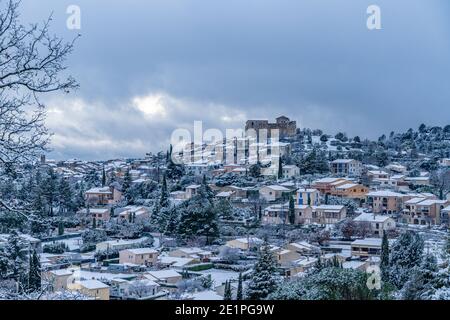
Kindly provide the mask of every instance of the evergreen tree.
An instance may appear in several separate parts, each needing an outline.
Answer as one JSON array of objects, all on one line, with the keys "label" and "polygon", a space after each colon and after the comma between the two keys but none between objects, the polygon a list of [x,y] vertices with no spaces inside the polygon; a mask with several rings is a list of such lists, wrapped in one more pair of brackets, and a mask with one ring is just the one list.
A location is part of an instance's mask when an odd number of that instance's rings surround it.
[{"label": "evergreen tree", "polygon": [[243,280],[242,273],[239,273],[238,284],[236,298],[236,300],[243,300]]},{"label": "evergreen tree", "polygon": [[383,235],[381,249],[381,259],[380,263],[381,275],[381,279],[383,283],[387,283],[389,280],[389,244],[386,232],[384,232]]},{"label": "evergreen tree", "polygon": [[164,174],[162,181],[161,193],[159,205],[164,208],[169,207],[170,204],[169,199],[169,194],[167,186],[166,176]]},{"label": "evergreen tree", "polygon": [[254,267],[254,270],[252,274],[246,291],[246,295],[247,299],[252,300],[261,300],[266,298],[270,293],[274,292],[277,287],[278,283],[278,278],[276,274],[277,270],[277,264],[274,256],[270,249],[268,242],[265,240],[263,245],[261,246],[259,254],[258,259]]},{"label": "evergreen tree", "polygon": [[293,196],[291,193],[289,200],[289,220],[290,224],[294,225],[295,223],[295,201]]},{"label": "evergreen tree", "polygon": [[92,222],[92,229],[96,229],[97,227],[96,217],[93,217]]},{"label": "evergreen tree", "polygon": [[58,194],[59,204],[59,211],[60,213],[64,213],[70,210],[74,209],[73,197],[72,190],[69,183],[66,179],[62,178],[61,177],[59,184]]},{"label": "evergreen tree", "polygon": [[122,185],[122,192],[125,194],[127,194],[128,191],[131,186],[132,182],[132,178],[130,173],[130,169],[127,169],[125,173]]},{"label": "evergreen tree", "polygon": [[390,249],[389,262],[390,260],[389,282],[394,285],[397,289],[401,289],[408,279],[411,273],[411,271],[415,266],[419,265],[422,260],[422,256],[424,247],[424,242],[420,235],[412,232],[406,232],[399,236]]},{"label": "evergreen tree", "polygon": [[60,235],[60,236],[64,234],[64,224],[61,220],[58,224],[58,235]]},{"label": "evergreen tree", "polygon": [[39,291],[41,288],[41,267],[39,257],[36,251],[37,250],[34,250],[29,260],[28,284],[28,290],[31,292]]},{"label": "evergreen tree", "polygon": [[106,185],[106,175],[105,168],[103,165],[102,172],[102,187],[105,187]]},{"label": "evergreen tree", "polygon": [[58,181],[58,177],[52,168],[50,168],[47,173],[47,178],[43,179],[42,183],[40,187],[43,192],[43,195],[45,199],[48,208],[48,212],[49,216],[53,216],[54,214],[53,210],[57,197],[58,192],[57,191]]},{"label": "evergreen tree", "polygon": [[9,261],[8,268],[8,274],[14,279],[19,282],[22,280],[20,276],[26,274],[27,255],[26,250],[26,246],[24,242],[17,232],[16,230],[12,230],[9,236],[6,244],[3,250],[5,258]]},{"label": "evergreen tree", "polygon": [[96,170],[94,169],[92,169],[86,174],[85,181],[88,189],[95,187],[99,187],[101,183],[101,182],[98,175]]},{"label": "evergreen tree", "polygon": [[215,209],[217,216],[224,220],[232,220],[234,219],[233,214],[233,208],[230,202],[229,201],[225,199],[221,199],[216,203],[215,208]]},{"label": "evergreen tree", "polygon": [[430,254],[426,254],[420,265],[413,268],[410,278],[405,284],[401,292],[402,299],[407,300],[427,300],[431,299],[436,290],[445,285],[445,276],[440,276],[436,258]]},{"label": "evergreen tree", "polygon": [[232,296],[231,283],[228,281],[225,282],[224,296],[224,300],[232,300]]},{"label": "evergreen tree", "polygon": [[218,237],[219,233],[216,211],[212,205],[207,199],[200,195],[198,195],[186,201],[179,207],[180,213],[180,219],[177,231],[179,237],[185,240],[200,236],[205,236],[208,244],[213,240]]},{"label": "evergreen tree", "polygon": [[279,157],[278,168],[278,179],[282,179],[283,177],[283,168],[282,161],[281,157]]}]

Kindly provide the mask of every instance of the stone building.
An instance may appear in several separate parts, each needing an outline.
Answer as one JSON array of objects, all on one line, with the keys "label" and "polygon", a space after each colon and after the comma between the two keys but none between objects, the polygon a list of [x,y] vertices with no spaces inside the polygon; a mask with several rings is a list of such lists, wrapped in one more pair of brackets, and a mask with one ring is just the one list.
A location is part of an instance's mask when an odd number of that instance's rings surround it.
[{"label": "stone building", "polygon": [[261,134],[260,130],[267,130],[267,135],[270,139],[271,134],[271,130],[279,130],[279,138],[282,139],[288,138],[294,136],[296,133],[297,128],[296,121],[292,121],[288,118],[284,116],[277,117],[275,123],[271,123],[267,120],[247,120],[245,128],[246,133],[252,129],[256,130],[257,138],[259,142],[262,142],[260,138],[260,134]]}]

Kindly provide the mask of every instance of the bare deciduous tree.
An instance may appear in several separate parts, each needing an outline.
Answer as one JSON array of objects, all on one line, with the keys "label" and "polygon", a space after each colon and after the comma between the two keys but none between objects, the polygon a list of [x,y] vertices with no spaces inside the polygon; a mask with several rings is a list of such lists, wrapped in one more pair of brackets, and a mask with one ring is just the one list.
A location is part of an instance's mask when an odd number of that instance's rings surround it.
[{"label": "bare deciduous tree", "polygon": [[[48,150],[49,139],[51,135],[44,123],[46,115],[45,106],[40,102],[40,98],[43,94],[60,91],[66,93],[79,86],[71,76],[65,75],[66,67],[65,63],[68,56],[72,51],[75,39],[71,42],[66,43],[61,39],[50,34],[49,27],[52,20],[51,15],[44,23],[25,26],[19,22],[19,9],[20,1],[16,0],[0,1],[0,169],[10,168],[36,159],[39,155]],[[0,200],[0,205],[13,211],[5,202]]]}]

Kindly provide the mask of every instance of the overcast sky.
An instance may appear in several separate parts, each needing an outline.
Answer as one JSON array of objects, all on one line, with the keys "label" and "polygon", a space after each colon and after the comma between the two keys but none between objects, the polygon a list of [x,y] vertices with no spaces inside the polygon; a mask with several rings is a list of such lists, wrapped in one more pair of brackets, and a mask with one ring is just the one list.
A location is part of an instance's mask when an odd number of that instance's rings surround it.
[{"label": "overcast sky", "polygon": [[[246,119],[273,119],[281,113],[297,121],[300,127],[320,128],[329,133],[344,131],[348,134],[374,138],[386,132],[415,128],[422,122],[432,125],[450,124],[450,6],[446,0],[290,0],[72,0],[22,0],[23,21],[40,21],[53,11],[53,31],[68,40],[81,33],[74,53],[68,62],[70,71],[80,83],[79,92],[65,96],[51,96],[46,99],[49,110],[47,123],[54,133],[51,158],[103,159],[121,157],[139,157],[148,152],[167,148],[171,132],[177,128],[191,128],[195,120],[203,120],[205,128],[238,128],[243,126]],[[371,3],[381,7],[382,30],[368,30],[366,26],[366,9]],[[66,9],[71,3],[81,7],[81,31],[66,29]]]}]

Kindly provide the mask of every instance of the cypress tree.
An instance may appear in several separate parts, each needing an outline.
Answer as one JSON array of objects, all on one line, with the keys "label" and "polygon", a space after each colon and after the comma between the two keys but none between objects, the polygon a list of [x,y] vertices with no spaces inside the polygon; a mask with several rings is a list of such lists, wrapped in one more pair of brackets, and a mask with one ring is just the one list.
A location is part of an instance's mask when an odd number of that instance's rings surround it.
[{"label": "cypress tree", "polygon": [[291,225],[295,224],[295,203],[294,198],[291,193],[289,201],[289,221]]},{"label": "cypress tree", "polygon": [[123,193],[126,193],[131,186],[132,180],[131,174],[129,169],[125,172],[123,184],[122,185],[122,189]]},{"label": "cypress tree", "polygon": [[283,177],[283,170],[281,157],[279,157],[278,170],[278,179],[282,179]]},{"label": "cypress tree", "polygon": [[40,290],[41,288],[41,267],[39,258],[36,251],[34,250],[32,255],[29,260],[29,264],[28,285],[28,289],[30,292],[34,292]]},{"label": "cypress tree", "polygon": [[242,273],[240,273],[239,276],[238,281],[238,285],[236,297],[236,300],[243,300],[243,282]]},{"label": "cypress tree", "polygon": [[232,298],[231,283],[228,281],[225,282],[224,300],[232,300]]},{"label": "cypress tree", "polygon": [[161,207],[168,207],[169,205],[169,195],[168,191],[167,186],[166,176],[164,175],[163,177],[161,190],[160,203],[159,203]]},{"label": "cypress tree", "polygon": [[58,235],[63,235],[64,233],[64,225],[62,221],[61,220],[58,224]]},{"label": "cypress tree", "polygon": [[102,187],[105,187],[106,183],[106,175],[105,168],[103,165],[102,172]]},{"label": "cypress tree", "polygon": [[389,244],[387,236],[385,232],[383,234],[381,249],[381,259],[380,263],[381,275],[381,279],[384,283],[389,281]]}]

